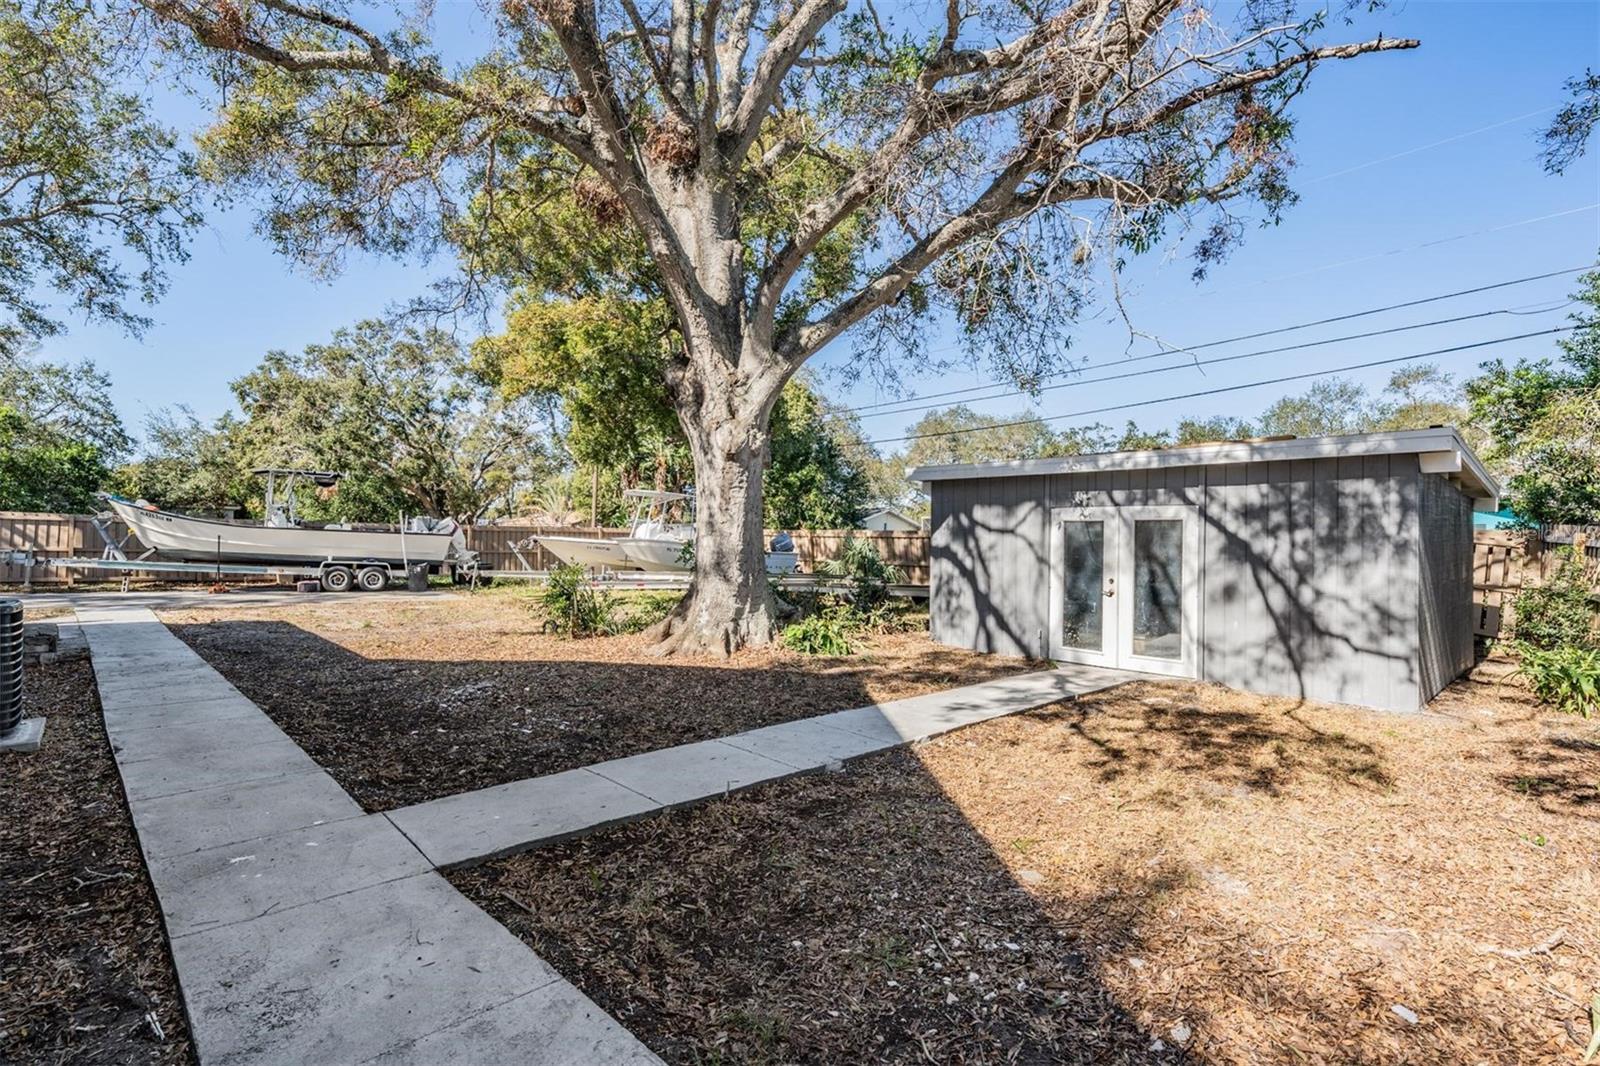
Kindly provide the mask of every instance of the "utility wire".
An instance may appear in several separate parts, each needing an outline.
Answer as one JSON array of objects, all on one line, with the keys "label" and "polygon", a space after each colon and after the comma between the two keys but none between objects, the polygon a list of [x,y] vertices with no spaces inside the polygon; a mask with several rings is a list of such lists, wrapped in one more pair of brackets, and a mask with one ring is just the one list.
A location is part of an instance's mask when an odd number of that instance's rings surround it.
[{"label": "utility wire", "polygon": [[[1370,331],[1202,360],[1196,359],[1170,365],[1077,379],[1037,389],[1039,393],[1104,382],[1190,369],[1202,369],[1208,366],[1351,341],[1388,335],[1502,315],[1526,316],[1553,312],[1571,304],[1571,300],[1534,311],[1500,309]],[[862,418],[882,417],[914,413],[948,406],[942,402],[867,413]],[[1019,395],[1032,395],[1025,390],[1013,390],[975,398],[979,402]],[[1174,355],[1182,352],[1163,352],[1131,358],[1126,363]]]},{"label": "utility wire", "polygon": [[1315,184],[1426,151],[1556,110],[1560,105],[1552,105],[1470,130],[1455,134],[1445,138],[1308,179],[1302,185]]},{"label": "utility wire", "polygon": [[1126,410],[1180,400],[1185,400],[1245,390],[1262,386],[1292,382],[1487,347],[1498,344],[1570,331],[1573,327],[1563,326],[1550,329],[1378,360],[1374,360],[1322,370],[1255,381],[1234,385],[1054,415],[986,425],[872,440],[864,443],[873,446],[914,440],[944,437],[995,429],[1054,422],[1066,419]]},{"label": "utility wire", "polygon": [[[1395,310],[1400,310],[1467,295],[1471,295],[1570,274],[1593,268],[1593,263],[1581,266],[1543,273],[1329,317],[1215,340],[1192,346],[1174,347],[1164,351],[1130,358],[1119,362],[1128,362],[1176,354],[1186,354],[1221,346],[1350,320]],[[848,410],[858,413],[927,399],[968,394],[1004,386],[1004,382],[992,382],[987,384],[862,405]],[[1078,372],[1071,370],[1048,376],[1045,380]],[[1027,390],[1017,390],[1003,395],[1013,395]],[[1101,365],[1115,361],[1106,359]]]}]

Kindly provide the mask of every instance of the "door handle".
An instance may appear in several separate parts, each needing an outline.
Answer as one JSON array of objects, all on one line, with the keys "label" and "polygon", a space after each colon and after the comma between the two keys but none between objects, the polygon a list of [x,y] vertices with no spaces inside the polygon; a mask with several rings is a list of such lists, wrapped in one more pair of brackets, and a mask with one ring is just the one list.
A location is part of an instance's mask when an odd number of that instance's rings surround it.
[{"label": "door handle", "polygon": [[1109,588],[1104,591],[1104,596],[1108,598],[1112,597],[1116,594],[1114,588]]}]

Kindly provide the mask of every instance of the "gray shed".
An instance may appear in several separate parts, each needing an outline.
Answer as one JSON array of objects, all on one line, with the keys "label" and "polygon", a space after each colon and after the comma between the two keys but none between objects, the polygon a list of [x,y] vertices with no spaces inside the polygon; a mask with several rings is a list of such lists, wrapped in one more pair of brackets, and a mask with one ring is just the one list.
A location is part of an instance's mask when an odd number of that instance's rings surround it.
[{"label": "gray shed", "polygon": [[916,467],[907,473],[930,488],[932,505],[930,610],[933,639],[953,646],[1201,679],[1251,691],[1405,711],[1416,711],[1473,663],[1472,510],[1497,510],[1499,487],[1456,430],[1447,428],[1227,443],[1010,462]]}]

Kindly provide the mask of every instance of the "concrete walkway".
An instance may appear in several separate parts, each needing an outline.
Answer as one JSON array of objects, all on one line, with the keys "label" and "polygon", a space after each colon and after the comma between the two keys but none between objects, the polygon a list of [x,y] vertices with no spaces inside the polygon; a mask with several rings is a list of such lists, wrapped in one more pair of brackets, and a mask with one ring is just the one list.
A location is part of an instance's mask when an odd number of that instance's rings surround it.
[{"label": "concrete walkway", "polygon": [[265,1063],[655,1063],[660,1061],[500,924],[457,893],[385,815],[368,815],[261,711],[164,627],[147,608],[80,606],[78,612],[91,652],[109,736],[164,917],[201,1066]]},{"label": "concrete walkway", "polygon": [[654,751],[578,769],[442,798],[388,812],[387,816],[437,868],[467,865],[691,804],[760,784],[823,768],[996,717],[1020,712],[1146,676],[1129,672],[1082,666],[1063,667],[795,721],[712,740]]}]

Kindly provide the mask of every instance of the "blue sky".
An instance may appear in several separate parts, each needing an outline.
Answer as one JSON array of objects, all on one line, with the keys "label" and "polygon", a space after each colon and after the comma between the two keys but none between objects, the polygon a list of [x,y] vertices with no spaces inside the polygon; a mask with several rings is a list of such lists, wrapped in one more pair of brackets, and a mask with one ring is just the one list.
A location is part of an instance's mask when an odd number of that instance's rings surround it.
[{"label": "blue sky", "polygon": [[[1278,229],[1251,231],[1245,245],[1202,284],[1191,282],[1189,262],[1152,255],[1129,265],[1126,304],[1138,329],[1183,346],[1595,261],[1600,240],[1600,145],[1562,177],[1545,176],[1538,162],[1535,134],[1561,101],[1561,82],[1600,62],[1600,3],[1480,3],[1402,2],[1346,31],[1348,35],[1416,36],[1423,47],[1323,65],[1296,107],[1299,202]],[[311,277],[279,256],[253,231],[254,207],[245,203],[213,215],[193,244],[191,261],[173,268],[171,292],[151,313],[156,323],[141,339],[78,323],[43,347],[48,358],[92,358],[113,376],[119,408],[134,428],[155,408],[184,402],[207,419],[230,409],[229,381],[246,372],[271,348],[297,349],[420,293],[451,264],[354,259],[333,279]],[[1054,390],[1033,403],[1016,396],[972,405],[980,411],[1051,415],[1313,371],[1561,325],[1564,312],[1510,315],[1212,367]],[[1561,301],[1572,285],[1560,278],[1273,339],[1286,343],[1492,309],[1536,310]],[[1306,381],[1057,422],[1059,426],[1095,421],[1169,425],[1184,415],[1255,414],[1278,396],[1308,387]],[[1119,324],[1088,320],[1075,337],[1075,352],[1100,367],[1153,349]],[[1546,355],[1554,344],[1542,338],[1434,360],[1461,376],[1488,356]],[[945,391],[990,380],[982,369],[906,378],[913,391]],[[482,26],[472,4],[449,0],[437,5],[436,21]],[[896,438],[918,415],[867,418],[868,438]],[[201,115],[187,100],[162,97],[163,119],[190,128]],[[853,406],[887,399],[865,383],[832,394]],[[814,360],[822,372],[848,357],[848,340]],[[1207,350],[1208,358],[1274,345],[1257,342]],[[1349,375],[1377,387],[1390,373],[1381,368]],[[936,335],[931,347],[949,347],[948,335]]]}]

